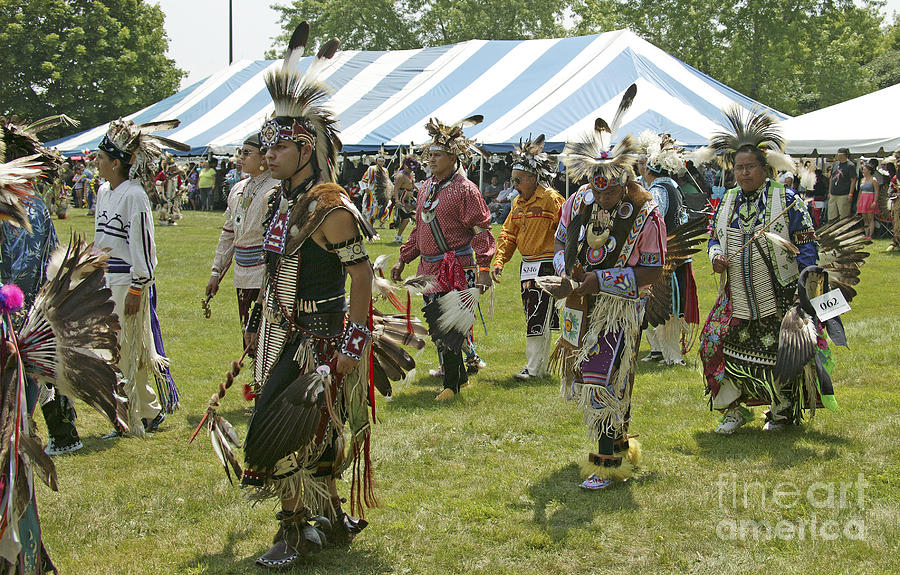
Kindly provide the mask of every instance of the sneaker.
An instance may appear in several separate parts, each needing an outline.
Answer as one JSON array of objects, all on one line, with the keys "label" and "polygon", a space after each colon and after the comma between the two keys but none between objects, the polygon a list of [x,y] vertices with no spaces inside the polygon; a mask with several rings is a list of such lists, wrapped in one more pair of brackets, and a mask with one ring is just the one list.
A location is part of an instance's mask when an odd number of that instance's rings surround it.
[{"label": "sneaker", "polygon": [[444,402],[450,400],[454,398],[456,394],[452,389],[448,388],[444,388],[434,399],[439,402]]},{"label": "sneaker", "polygon": [[679,366],[686,367],[686,363],[683,358],[679,360],[675,361],[666,362],[666,366],[672,367],[673,366]]},{"label": "sneaker", "polygon": [[160,411],[158,415],[152,420],[148,422],[145,417],[141,419],[142,423],[146,432],[153,432],[157,431],[160,425],[166,418],[166,412]]},{"label": "sneaker", "polygon": [[54,456],[72,453],[82,448],[83,444],[80,440],[76,440],[75,442],[65,446],[57,446],[53,438],[51,437],[45,450],[45,453],[50,456]]},{"label": "sneaker", "polygon": [[663,361],[663,354],[658,351],[651,351],[648,355],[641,359],[642,363],[643,362]]},{"label": "sneaker", "polygon": [[892,244],[887,248],[883,251],[888,252],[893,252],[898,250],[897,246],[896,246]]},{"label": "sneaker", "polygon": [[403,239],[402,235],[399,234],[394,236],[394,243],[402,244],[403,243]]},{"label": "sneaker", "polygon": [[442,364],[439,368],[429,370],[429,374],[433,377],[443,377],[444,375],[444,369]]},{"label": "sneaker", "polygon": [[779,431],[784,430],[787,426],[786,422],[781,422],[772,420],[765,422],[763,429],[766,431]]},{"label": "sneaker", "polygon": [[738,407],[736,408],[732,408],[726,411],[720,423],[714,430],[715,433],[724,434],[731,434],[750,420],[748,416],[749,410]]},{"label": "sneaker", "polygon": [[609,487],[613,482],[609,479],[602,479],[595,475],[591,475],[579,485],[582,489],[591,490],[601,490]]},{"label": "sneaker", "polygon": [[521,369],[521,371],[514,375],[514,379],[515,378],[519,380],[526,381],[531,378],[531,376],[527,368],[528,367]]}]

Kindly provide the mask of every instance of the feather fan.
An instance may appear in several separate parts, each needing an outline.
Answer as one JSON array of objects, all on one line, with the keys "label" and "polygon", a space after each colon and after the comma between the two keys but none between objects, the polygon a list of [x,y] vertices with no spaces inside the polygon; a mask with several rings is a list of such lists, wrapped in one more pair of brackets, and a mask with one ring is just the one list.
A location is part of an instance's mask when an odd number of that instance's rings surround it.
[{"label": "feather fan", "polygon": [[850,302],[856,294],[856,290],[852,287],[859,283],[860,268],[870,254],[861,249],[871,244],[871,240],[865,239],[865,232],[862,220],[859,215],[834,221],[816,231],[819,244],[819,265],[828,272],[830,281],[840,288],[846,300]]},{"label": "feather fan", "polygon": [[475,320],[475,311],[480,295],[480,291],[477,287],[464,290],[452,290],[425,305],[423,310],[431,337],[436,344],[440,344],[452,351],[457,351],[461,349],[469,332],[473,327]]},{"label": "feather fan", "polygon": [[685,264],[692,255],[700,251],[700,244],[707,239],[707,222],[705,218],[697,218],[675,228],[667,235],[667,245],[664,265],[661,273],[649,288],[649,295],[646,306],[645,318],[650,325],[655,327],[666,323],[672,315],[672,275],[678,267]]},{"label": "feather fan", "polygon": [[104,414],[118,431],[127,432],[127,408],[121,375],[115,366],[119,357],[117,334],[120,327],[114,308],[111,291],[105,284],[105,268],[109,255],[92,251],[92,244],[85,244],[80,237],[73,237],[69,246],[62,249],[64,257],[55,256],[55,261],[61,261],[57,269],[48,268],[48,280],[40,290],[19,334],[21,354],[27,373],[57,386],[62,393],[81,399]]}]

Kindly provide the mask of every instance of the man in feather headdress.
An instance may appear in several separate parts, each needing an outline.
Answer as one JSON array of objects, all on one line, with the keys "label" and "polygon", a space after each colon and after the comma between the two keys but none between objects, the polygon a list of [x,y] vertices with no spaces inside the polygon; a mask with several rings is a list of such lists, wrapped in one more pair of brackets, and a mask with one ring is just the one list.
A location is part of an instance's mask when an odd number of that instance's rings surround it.
[{"label": "man in feather headdress", "polygon": [[[462,174],[460,158],[467,156],[473,143],[463,135],[463,128],[482,122],[482,116],[474,116],[452,125],[447,125],[433,118],[425,126],[432,139],[428,145],[431,176],[424,183],[418,197],[415,226],[406,242],[401,246],[399,260],[391,270],[392,280],[399,281],[405,265],[420,257],[418,275],[434,275],[441,286],[440,291],[425,295],[426,305],[448,294],[458,294],[477,285],[484,290],[491,284],[490,264],[496,250],[496,244],[490,229],[490,213],[476,185]],[[452,336],[429,320],[429,329],[437,345],[443,369],[443,389],[435,398],[439,401],[451,400],[469,380],[461,349],[471,337],[471,333],[460,337]],[[470,333],[474,314],[469,318],[470,307],[458,307],[465,317],[460,319],[462,325],[467,325]]]},{"label": "man in feather headdress", "polygon": [[550,295],[535,285],[536,277],[553,275],[554,239],[563,200],[562,196],[549,186],[555,171],[555,161],[543,150],[544,138],[542,133],[536,140],[529,139],[515,148],[513,154],[512,182],[519,194],[514,200],[497,242],[497,254],[492,271],[492,279],[499,283],[504,267],[518,249],[522,256],[520,272],[521,294],[526,320],[526,365],[515,377],[521,380],[546,376],[550,349],[551,328],[558,329],[558,317]]},{"label": "man in feather headdress", "polygon": [[[554,266],[558,275],[551,290],[555,297],[567,297],[563,313],[562,334],[550,360],[561,374],[561,391],[564,399],[578,403],[591,436],[597,441],[598,451],[590,453],[582,463],[583,489],[598,490],[629,478],[640,461],[640,444],[628,434],[634,373],[644,311],[643,290],[659,277],[666,255],[666,232],[664,222],[650,194],[635,181],[634,168],[639,152],[630,134],[623,136],[613,148],[612,142],[636,94],[637,86],[631,85],[625,92],[611,126],[598,117],[593,131],[582,141],[567,143],[562,155],[569,174],[574,181],[589,180],[564,203],[556,236]],[[538,278],[539,285],[546,286],[551,278]]]},{"label": "man in feather headdress", "polygon": [[[669,134],[656,134],[648,130],[641,134],[638,140],[643,159],[638,163],[643,185],[652,196],[664,220],[667,231],[671,232],[688,220],[680,187],[674,178],[685,174],[686,170],[681,151]],[[691,332],[689,325],[698,326],[699,314],[696,287],[690,260],[674,269],[672,277],[672,300],[667,320],[660,325],[650,324],[646,332],[651,351],[642,361],[660,361],[666,365],[685,365],[683,357],[685,343]]]},{"label": "man in feather headdress", "polygon": [[[95,247],[109,250],[110,257],[107,278],[122,326],[120,334],[121,356],[119,365],[125,377],[130,409],[130,426],[133,434],[142,435],[144,431],[156,431],[168,413],[172,413],[179,405],[178,391],[168,366],[157,314],[156,266],[157,262],[153,214],[147,190],[154,190],[155,169],[165,147],[186,151],[190,147],[151,133],[177,127],[177,120],[138,125],[130,121],[116,120],[111,123],[98,149],[97,166],[100,174],[106,181],[99,190],[95,213]],[[151,379],[156,383],[156,393],[150,384]]]},{"label": "man in feather headdress", "polygon": [[[351,487],[351,512],[375,504],[371,473],[369,401],[375,406],[368,380],[372,334],[371,301],[373,273],[363,240],[375,234],[336,181],[337,155],[341,147],[334,116],[321,104],[330,92],[315,76],[340,45],[336,38],[324,43],[305,75],[296,68],[310,32],[305,21],[294,30],[282,67],[266,74],[265,83],[274,102],[274,116],[262,125],[260,138],[272,176],[282,183],[272,194],[263,241],[266,270],[261,297],[250,314],[246,332],[258,335],[254,379],[260,389],[244,448],[246,466],[241,480],[251,499],[275,498],[280,501],[279,526],[271,548],[256,561],[260,566],[281,569],[330,543],[346,543],[367,524],[343,511],[335,479],[352,466],[355,478]],[[345,284],[348,273],[351,279],[348,310]]]},{"label": "man in feather headdress", "polygon": [[804,398],[803,376],[783,382],[776,369],[780,330],[783,318],[795,299],[800,271],[817,263],[818,256],[813,222],[803,199],[775,179],[776,170],[793,170],[793,161],[782,152],[784,143],[775,121],[765,113],[734,107],[725,113],[733,131],[716,133],[709,144],[719,155],[726,168],[733,169],[738,185],[726,192],[713,217],[708,253],[715,272],[723,275],[723,289],[702,329],[700,352],[711,408],[725,413],[715,432],[728,435],[752,420],[752,413],[746,406],[771,404],[771,409],[766,414],[765,430],[776,430],[800,420],[803,406],[817,402],[816,393]]}]

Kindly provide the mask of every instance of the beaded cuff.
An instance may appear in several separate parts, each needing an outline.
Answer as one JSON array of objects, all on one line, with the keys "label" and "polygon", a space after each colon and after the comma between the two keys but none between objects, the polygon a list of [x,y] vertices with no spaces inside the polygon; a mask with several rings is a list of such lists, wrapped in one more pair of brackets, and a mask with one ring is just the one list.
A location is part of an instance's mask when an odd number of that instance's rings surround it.
[{"label": "beaded cuff", "polygon": [[600,285],[600,291],[621,297],[632,298],[638,298],[638,288],[633,268],[629,267],[614,267],[595,271]]},{"label": "beaded cuff", "polygon": [[660,267],[663,265],[662,261],[662,257],[660,253],[652,252],[642,252],[639,257],[639,265],[643,266],[652,267]]},{"label": "beaded cuff", "polygon": [[553,264],[556,274],[561,277],[564,275],[565,267],[565,263],[564,250],[560,250],[555,253],[553,260]]},{"label": "beaded cuff", "polygon": [[371,336],[370,330],[365,326],[356,322],[348,321],[345,327],[340,346],[339,353],[355,360],[359,361]]}]

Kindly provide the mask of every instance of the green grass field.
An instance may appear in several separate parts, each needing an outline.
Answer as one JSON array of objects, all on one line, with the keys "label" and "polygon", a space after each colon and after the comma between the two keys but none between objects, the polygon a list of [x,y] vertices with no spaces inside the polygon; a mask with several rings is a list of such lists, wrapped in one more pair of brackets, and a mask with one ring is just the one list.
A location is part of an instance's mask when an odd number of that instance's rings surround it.
[{"label": "green grass field", "polygon": [[[632,432],[639,433],[646,458],[637,479],[603,492],[582,492],[577,464],[591,447],[576,406],[564,404],[553,378],[522,383],[511,377],[524,363],[524,321],[517,282],[508,277],[496,292],[496,310],[487,335],[477,326],[477,347],[488,365],[453,403],[434,403],[440,383],[427,375],[437,360],[431,343],[419,358],[418,375],[413,383],[396,386],[394,402],[378,401],[373,443],[380,508],[368,512],[369,526],[348,549],[329,549],[294,569],[298,573],[372,574],[525,573],[897,573],[900,526],[900,365],[899,256],[882,253],[888,243],[877,240],[864,270],[860,293],[844,320],[851,349],[836,349],[835,386],[839,412],[821,410],[801,427],[780,433],[763,433],[761,417],[729,437],[712,434],[718,415],[708,411],[695,345],[685,369],[640,365],[634,390]],[[167,419],[161,432],[144,439],[99,439],[110,427],[98,413],[80,404],[78,425],[85,447],[75,455],[58,457],[59,493],[39,484],[38,499],[46,544],[62,574],[216,574],[259,573],[253,559],[267,549],[276,528],[274,503],[250,507],[218,466],[204,430],[190,446],[187,441],[230,361],[240,355],[240,334],[230,273],[205,320],[200,305],[223,216],[187,212],[181,226],[157,228],[160,316],[173,374],[183,394],[182,409]],[[709,311],[716,287],[706,258],[700,257],[696,267],[702,317]],[[245,403],[236,385],[220,411],[243,435],[246,429]],[[92,218],[72,208],[68,219],[54,222],[63,241],[75,230],[92,238]],[[398,251],[383,241],[369,247],[371,256]],[[47,433],[38,411],[40,433]]]}]

